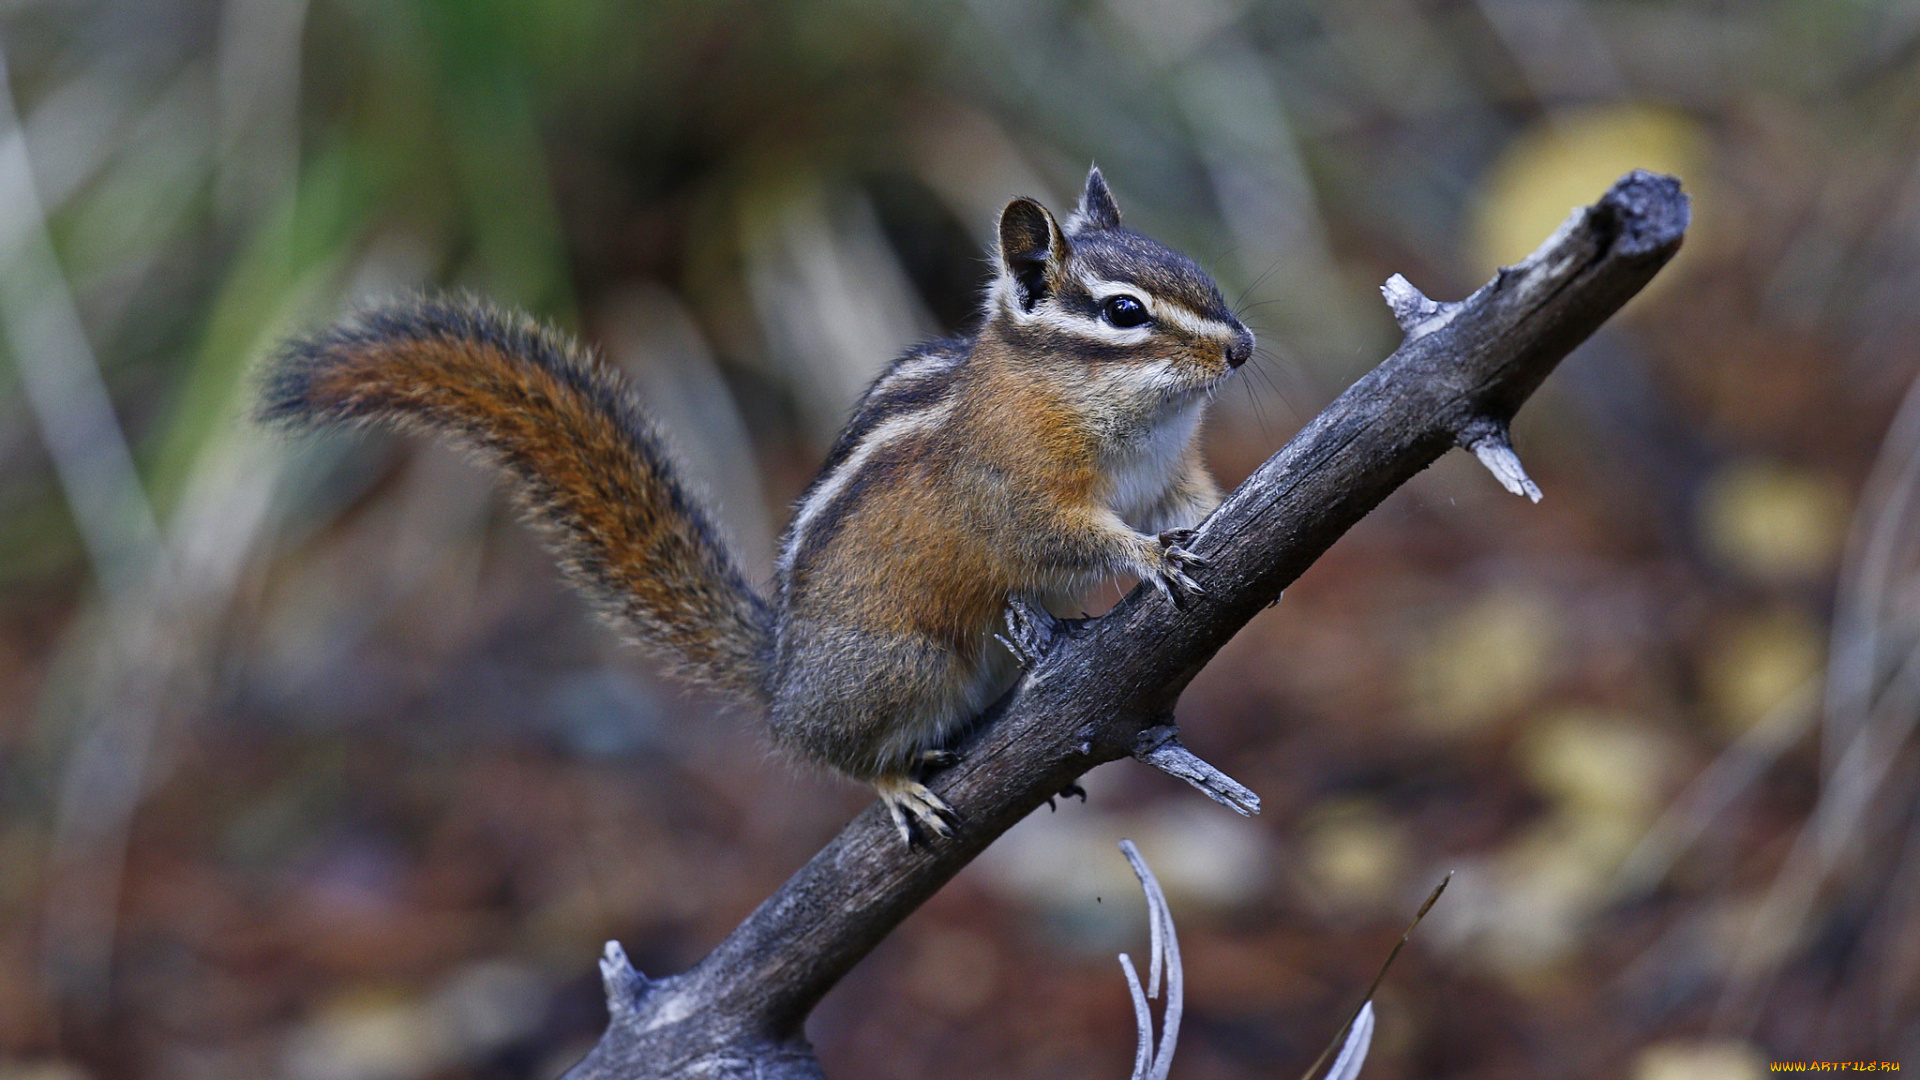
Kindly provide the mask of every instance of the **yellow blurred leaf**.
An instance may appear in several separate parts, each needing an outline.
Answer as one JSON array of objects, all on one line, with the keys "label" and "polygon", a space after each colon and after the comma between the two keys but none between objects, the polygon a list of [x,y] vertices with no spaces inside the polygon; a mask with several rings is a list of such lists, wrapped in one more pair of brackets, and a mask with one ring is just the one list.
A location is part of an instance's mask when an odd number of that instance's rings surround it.
[{"label": "yellow blurred leaf", "polygon": [[1824,636],[1812,617],[1794,608],[1779,608],[1744,617],[1722,629],[1711,643],[1703,673],[1703,690],[1716,716],[1731,734],[1747,730],[1793,696],[1804,691],[1824,667]]},{"label": "yellow blurred leaf", "polygon": [[1674,1040],[1656,1044],[1645,1049],[1638,1057],[1633,1074],[1634,1080],[1758,1080],[1766,1070],[1766,1059],[1754,1047],[1736,1040]]},{"label": "yellow blurred leaf", "polygon": [[[1676,112],[1645,103],[1626,103],[1552,114],[1514,139],[1484,177],[1480,189],[1473,233],[1476,274],[1521,260],[1566,219],[1574,208],[1590,204],[1624,173],[1638,167],[1678,176],[1691,188],[1697,189],[1707,154],[1706,136],[1697,123]],[[1697,246],[1696,237],[1689,235],[1689,246]]]},{"label": "yellow blurred leaf", "polygon": [[1536,788],[1560,804],[1564,810],[1644,823],[1658,809],[1675,766],[1673,745],[1634,719],[1591,710],[1566,710],[1536,722],[1518,746],[1525,771]]},{"label": "yellow blurred leaf", "polygon": [[452,1034],[416,1001],[390,992],[370,989],[347,992],[325,1005],[316,1017],[289,1038],[284,1065],[285,1074],[295,1080],[403,1080],[424,1075],[446,1064],[452,1057]]},{"label": "yellow blurred leaf", "polygon": [[1398,823],[1371,801],[1360,799],[1335,799],[1311,809],[1303,822],[1305,867],[1308,878],[1328,902],[1337,906],[1372,906],[1394,899],[1409,861],[1408,843]]},{"label": "yellow blurred leaf", "polygon": [[1573,842],[1565,821],[1552,819],[1533,827],[1497,855],[1490,866],[1497,913],[1484,927],[1483,954],[1496,970],[1525,989],[1527,983],[1564,963],[1580,946],[1585,922],[1603,899],[1606,874],[1582,844]]},{"label": "yellow blurred leaf", "polygon": [[1517,592],[1500,592],[1473,603],[1440,625],[1412,659],[1409,673],[1415,715],[1428,729],[1457,734],[1473,731],[1525,704],[1551,677],[1560,630],[1557,616],[1547,599]]},{"label": "yellow blurred leaf", "polygon": [[1701,498],[1700,526],[1709,549],[1729,565],[1755,579],[1770,582],[1803,581],[1827,575],[1838,555],[1848,524],[1848,501],[1836,481],[1826,475],[1772,463],[1745,460],[1722,471],[1705,486]]}]

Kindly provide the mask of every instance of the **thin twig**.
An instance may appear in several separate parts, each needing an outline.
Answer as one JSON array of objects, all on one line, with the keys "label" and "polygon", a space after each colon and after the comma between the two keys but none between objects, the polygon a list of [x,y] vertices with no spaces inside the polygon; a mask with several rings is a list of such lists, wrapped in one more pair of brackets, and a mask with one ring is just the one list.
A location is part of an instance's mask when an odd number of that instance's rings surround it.
[{"label": "thin twig", "polygon": [[1142,732],[1131,754],[1135,759],[1188,783],[1215,801],[1244,816],[1257,815],[1260,811],[1260,800],[1257,794],[1194,754],[1179,741],[1176,728],[1170,724],[1162,724]]}]

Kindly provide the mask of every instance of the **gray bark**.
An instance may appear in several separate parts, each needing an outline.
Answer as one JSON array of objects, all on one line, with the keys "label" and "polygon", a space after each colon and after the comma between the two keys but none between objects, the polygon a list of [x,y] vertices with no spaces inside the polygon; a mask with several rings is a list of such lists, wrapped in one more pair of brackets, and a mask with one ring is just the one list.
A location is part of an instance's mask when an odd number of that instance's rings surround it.
[{"label": "gray bark", "polygon": [[566,1075],[569,1080],[637,1080],[660,1077],[795,1080],[825,1076],[802,1031],[808,1013],[851,967],[997,837],[1090,768],[1137,753],[1245,812],[1258,806],[1239,786],[1179,747],[1170,730],[1173,703],[1194,674],[1244,625],[1384,497],[1455,444],[1472,449],[1508,488],[1538,497],[1511,449],[1507,423],[1558,362],[1643,287],[1679,248],[1690,216],[1677,180],[1636,170],[1572,218],[1531,256],[1458,303],[1435,304],[1397,276],[1383,291],[1407,335],[1402,347],[1338,398],[1226,499],[1189,546],[1209,562],[1196,576],[1207,592],[1177,607],[1152,589],[1138,589],[1110,613],[1062,636],[961,747],[961,762],[930,782],[963,821],[953,839],[908,849],[878,805],[861,814],[692,970],[651,981],[634,972],[615,943],[603,962],[612,1019],[599,1045]]}]

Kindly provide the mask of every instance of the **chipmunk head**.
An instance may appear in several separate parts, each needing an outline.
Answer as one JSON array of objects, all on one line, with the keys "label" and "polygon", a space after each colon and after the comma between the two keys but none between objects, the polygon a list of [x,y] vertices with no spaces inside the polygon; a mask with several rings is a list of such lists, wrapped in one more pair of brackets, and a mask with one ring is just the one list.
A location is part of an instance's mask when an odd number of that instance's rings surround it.
[{"label": "chipmunk head", "polygon": [[1230,312],[1212,278],[1188,257],[1121,226],[1119,210],[1098,168],[1091,169],[1080,203],[1063,228],[1048,210],[1032,199],[1014,199],[999,220],[998,274],[991,292],[986,322],[1022,354],[1081,366],[1089,390],[1118,399],[1179,400],[1210,388],[1253,355],[1254,335]]}]

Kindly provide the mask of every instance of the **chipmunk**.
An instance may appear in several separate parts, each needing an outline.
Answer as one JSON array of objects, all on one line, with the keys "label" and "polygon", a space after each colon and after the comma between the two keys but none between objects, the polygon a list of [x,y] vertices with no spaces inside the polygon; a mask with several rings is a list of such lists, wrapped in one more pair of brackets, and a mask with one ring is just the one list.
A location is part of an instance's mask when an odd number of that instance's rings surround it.
[{"label": "chipmunk", "polygon": [[448,437],[506,472],[526,516],[544,533],[567,575],[612,622],[695,680],[766,708],[774,748],[874,786],[908,844],[919,827],[945,838],[958,818],[916,775],[949,735],[1011,684],[1016,662],[999,629],[1034,651],[1032,621],[1104,577],[1127,572],[1178,599],[1200,590],[1187,571],[1205,564],[1180,545],[1220,500],[1195,438],[1212,389],[1253,354],[1254,337],[1226,306],[1213,280],[1187,257],[1123,227],[1112,195],[1096,167],[1065,225],[1034,199],[1014,198],[999,216],[995,273],[975,335],[921,344],[893,362],[866,391],[784,530],[771,598],[751,588],[621,379],[564,336],[468,299],[415,299],[378,307],[282,347],[267,367],[260,416],[278,426],[378,425]]}]

